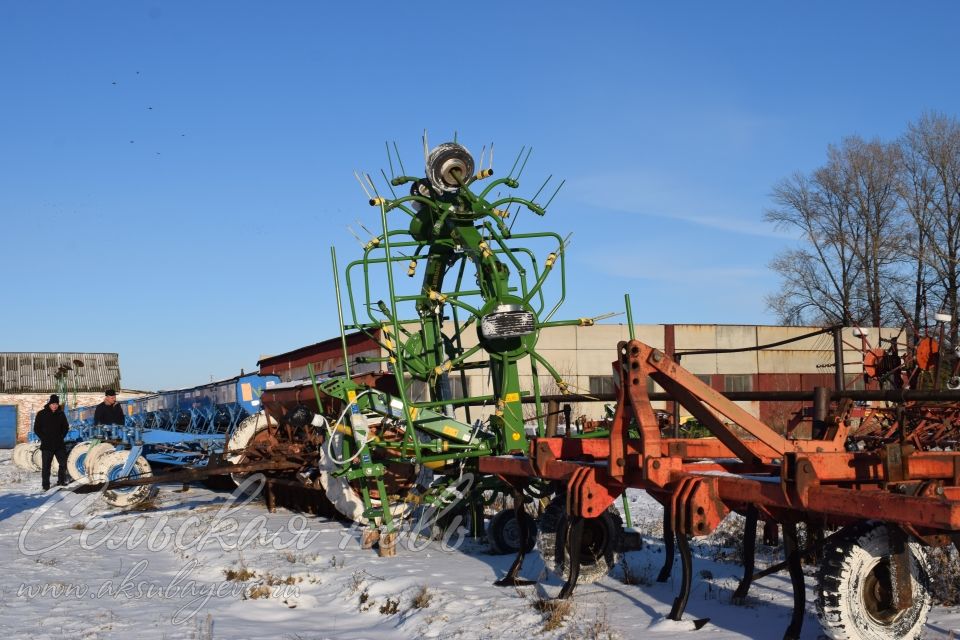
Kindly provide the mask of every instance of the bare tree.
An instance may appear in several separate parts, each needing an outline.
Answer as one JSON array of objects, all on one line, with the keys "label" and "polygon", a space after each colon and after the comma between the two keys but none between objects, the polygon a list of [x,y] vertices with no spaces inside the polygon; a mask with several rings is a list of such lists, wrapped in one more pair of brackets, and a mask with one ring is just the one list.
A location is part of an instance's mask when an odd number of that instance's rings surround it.
[{"label": "bare tree", "polygon": [[[908,134],[901,137],[898,143],[900,148],[898,178],[898,191],[904,210],[913,223],[905,238],[912,265],[912,323],[915,328],[923,326],[927,300],[927,292],[931,284],[930,252],[931,234],[935,212],[934,203],[937,179],[935,174],[925,158],[916,136]],[[913,339],[918,340],[920,334],[914,334]]]},{"label": "bare tree", "polygon": [[900,316],[895,303],[903,284],[902,267],[907,259],[904,239],[907,227],[897,193],[899,160],[899,147],[895,144],[888,144],[875,139],[868,142],[856,135],[844,139],[839,147],[829,146],[827,165],[817,171],[817,180],[848,207],[850,213],[845,219],[854,226],[846,231],[850,237],[852,250],[860,266],[861,280],[859,288],[868,314],[866,320],[873,326],[881,326],[891,319]]},{"label": "bare tree", "polygon": [[768,304],[786,324],[806,322],[880,325],[897,315],[896,298],[903,285],[902,265],[907,256],[904,250],[905,228],[898,190],[899,147],[876,140],[869,141],[853,136],[844,139],[840,145],[828,147],[827,162],[807,177],[798,173],[774,187],[773,199],[777,206],[765,212],[766,219],[781,228],[792,228],[802,232],[803,247],[782,252],[770,265],[784,279],[781,293],[767,297]]},{"label": "bare tree", "polygon": [[771,196],[776,206],[765,212],[766,219],[780,227],[801,232],[801,246],[780,253],[770,266],[783,278],[782,291],[767,298],[768,306],[786,323],[819,322],[867,323],[877,325],[900,321],[899,309],[912,316],[913,326],[922,331],[930,311],[943,310],[953,317],[949,335],[950,343],[957,346],[960,308],[960,120],[930,111],[908,125],[907,130],[894,144],[852,136],[828,148],[826,164],[807,175],[797,174],[777,184]]},{"label": "bare tree", "polygon": [[910,124],[902,142],[908,153],[914,159],[927,182],[929,215],[916,219],[926,237],[922,255],[933,274],[933,284],[930,293],[940,308],[946,310],[954,319],[950,331],[950,343],[956,345],[958,335],[958,291],[960,284],[958,265],[960,258],[960,122],[954,117],[932,112],[923,115],[917,122]]},{"label": "bare tree", "polygon": [[798,173],[776,185],[773,192],[773,199],[777,206],[765,211],[765,219],[781,228],[792,228],[801,232],[808,248],[789,249],[778,256],[770,265],[784,280],[781,292],[768,297],[767,302],[785,324],[859,322],[863,313],[862,305],[856,298],[856,284],[861,272],[853,246],[855,240],[846,231],[853,226],[845,199],[825,188],[816,177],[810,178]]}]

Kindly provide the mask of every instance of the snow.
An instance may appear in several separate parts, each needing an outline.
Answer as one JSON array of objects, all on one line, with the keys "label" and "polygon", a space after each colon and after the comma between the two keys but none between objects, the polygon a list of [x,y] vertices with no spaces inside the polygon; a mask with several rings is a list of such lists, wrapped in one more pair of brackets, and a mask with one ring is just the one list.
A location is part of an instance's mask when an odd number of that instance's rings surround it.
[{"label": "snow", "polygon": [[[269,514],[261,503],[235,504],[230,495],[196,487],[178,494],[178,485],[163,485],[153,510],[120,512],[93,495],[40,491],[39,474],[22,471],[11,464],[9,451],[0,451],[0,631],[5,639],[85,638],[192,639],[227,638],[264,639],[527,638],[781,638],[791,613],[790,582],[784,573],[756,582],[744,607],[729,603],[741,571],[721,542],[738,536],[733,523],[706,541],[695,541],[695,581],[687,612],[680,623],[665,619],[679,585],[678,569],[665,585],[654,582],[664,557],[660,536],[662,513],[658,504],[641,491],[628,494],[635,527],[644,534],[644,549],[627,554],[628,581],[621,566],[614,575],[577,589],[570,613],[557,628],[545,630],[546,614],[534,608],[536,600],[557,595],[562,581],[547,574],[537,553],[529,554],[522,575],[541,580],[535,587],[497,588],[492,583],[506,572],[513,557],[490,555],[483,542],[466,539],[455,549],[439,541],[403,540],[395,558],[383,558],[359,545],[357,532],[348,525],[282,510]],[[934,608],[928,626],[928,639],[960,636],[960,610]],[[821,637],[812,602],[813,577],[808,575],[807,610],[802,638],[810,640]],[[760,568],[779,559],[775,551],[761,546],[757,562]],[[427,603],[418,609],[413,602],[426,587]],[[695,630],[694,619],[711,618],[703,630]],[[253,572],[228,581],[226,571]]]}]

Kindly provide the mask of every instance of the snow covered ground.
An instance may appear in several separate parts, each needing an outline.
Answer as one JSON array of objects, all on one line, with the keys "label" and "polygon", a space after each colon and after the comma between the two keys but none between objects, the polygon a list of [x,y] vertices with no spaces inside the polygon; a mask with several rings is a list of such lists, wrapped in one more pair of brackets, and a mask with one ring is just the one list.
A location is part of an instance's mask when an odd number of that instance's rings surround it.
[{"label": "snow covered ground", "polygon": [[[641,492],[629,494],[635,523],[645,535],[644,549],[627,554],[626,561],[632,584],[625,584],[623,566],[612,576],[578,589],[569,611],[560,619],[538,609],[538,600],[556,595],[562,582],[546,575],[538,554],[529,555],[523,575],[542,579],[538,586],[499,589],[491,584],[505,573],[513,557],[489,555],[484,544],[467,540],[454,550],[438,542],[401,544],[396,558],[382,558],[360,547],[354,530],[343,524],[280,510],[270,515],[260,503],[235,504],[228,494],[195,487],[177,494],[177,486],[163,486],[152,511],[120,512],[89,496],[61,492],[45,495],[39,490],[39,474],[21,471],[11,463],[9,451],[0,452],[0,632],[2,639],[87,638],[190,639],[251,638],[303,640],[323,639],[466,638],[781,638],[790,616],[791,596],[787,575],[772,576],[755,584],[745,607],[729,604],[741,570],[725,558],[732,550],[709,541],[696,544],[695,586],[683,623],[664,620],[677,589],[677,579],[662,585],[654,581],[664,556],[658,539],[661,516],[659,506]],[[929,619],[927,638],[952,638],[960,633],[960,611],[935,608]],[[810,589],[803,639],[819,638]],[[774,551],[761,547],[760,566],[778,560]],[[712,621],[700,631],[692,630],[692,620],[707,617]]]}]

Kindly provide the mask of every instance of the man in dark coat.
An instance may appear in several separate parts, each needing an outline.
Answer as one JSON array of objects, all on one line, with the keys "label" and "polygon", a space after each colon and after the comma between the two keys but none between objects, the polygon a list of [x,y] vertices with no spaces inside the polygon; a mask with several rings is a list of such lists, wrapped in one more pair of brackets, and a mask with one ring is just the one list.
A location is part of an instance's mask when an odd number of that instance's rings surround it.
[{"label": "man in dark coat", "polygon": [[59,465],[57,484],[64,487],[67,483],[67,454],[64,439],[69,429],[68,421],[60,405],[59,397],[53,393],[46,405],[35,416],[34,433],[39,437],[42,463],[42,485],[44,490],[48,490],[50,486],[50,477],[52,460],[55,455]]},{"label": "man in dark coat", "polygon": [[95,425],[123,425],[125,421],[124,413],[122,407],[117,403],[116,392],[112,389],[108,389],[105,393],[104,401],[97,405],[94,416],[94,421]]}]

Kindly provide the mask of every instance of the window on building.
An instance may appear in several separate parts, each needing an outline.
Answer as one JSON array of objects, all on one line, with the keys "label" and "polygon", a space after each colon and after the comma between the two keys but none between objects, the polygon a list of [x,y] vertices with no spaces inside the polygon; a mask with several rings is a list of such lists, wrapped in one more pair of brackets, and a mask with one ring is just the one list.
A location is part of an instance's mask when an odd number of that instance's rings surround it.
[{"label": "window on building", "polygon": [[470,377],[461,378],[460,375],[450,375],[449,379],[451,394],[453,399],[460,399],[470,397]]},{"label": "window on building", "polygon": [[591,395],[611,394],[615,393],[614,382],[613,376],[589,376],[589,390]]},{"label": "window on building", "polygon": [[695,377],[708,386],[712,386],[712,376],[709,374],[695,374]]},{"label": "window on building", "polygon": [[406,378],[407,392],[410,398],[415,402],[421,402],[429,400],[429,397],[426,383],[420,380],[415,380],[409,377]]},{"label": "window on building", "polygon": [[753,376],[748,374],[729,374],[724,376],[724,390],[727,392],[739,392],[752,391],[753,387]]},{"label": "window on building", "polygon": [[[414,402],[425,402],[430,401],[430,395],[428,386],[426,382],[414,379],[408,375],[406,377],[407,393]],[[459,375],[450,375],[448,379],[452,399],[456,400],[470,396],[470,377],[466,377],[465,384],[461,380]]]}]

